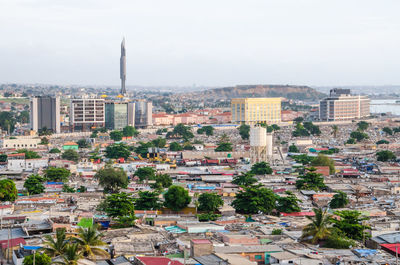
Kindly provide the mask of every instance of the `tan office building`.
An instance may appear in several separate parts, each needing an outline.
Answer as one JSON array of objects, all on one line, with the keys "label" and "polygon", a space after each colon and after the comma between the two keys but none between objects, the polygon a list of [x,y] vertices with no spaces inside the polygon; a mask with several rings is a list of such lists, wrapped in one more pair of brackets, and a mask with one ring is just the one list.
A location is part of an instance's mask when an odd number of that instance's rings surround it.
[{"label": "tan office building", "polygon": [[243,123],[253,125],[258,123],[277,124],[281,122],[281,98],[235,98],[231,100],[232,123]]},{"label": "tan office building", "polygon": [[351,95],[350,90],[348,89],[332,89],[330,92],[330,96],[320,101],[319,115],[320,121],[336,121],[358,119],[365,118],[370,116],[370,99],[366,96],[355,95]]}]

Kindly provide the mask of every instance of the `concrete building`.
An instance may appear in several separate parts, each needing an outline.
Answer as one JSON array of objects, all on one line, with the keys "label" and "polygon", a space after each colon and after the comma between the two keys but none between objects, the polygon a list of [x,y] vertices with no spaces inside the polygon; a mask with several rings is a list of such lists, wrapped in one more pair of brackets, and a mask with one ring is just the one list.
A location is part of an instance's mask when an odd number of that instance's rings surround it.
[{"label": "concrete building", "polygon": [[15,139],[2,139],[0,142],[1,147],[4,148],[8,148],[15,149],[13,148],[20,149],[24,148],[28,149],[37,148],[39,143],[41,142],[41,139],[37,138],[19,138]]},{"label": "concrete building", "polygon": [[250,128],[250,158],[252,163],[263,162],[271,162],[273,155],[273,137],[271,133],[267,133],[266,128],[261,126],[255,126]]},{"label": "concrete building", "polygon": [[232,123],[243,123],[253,125],[258,123],[277,124],[281,122],[281,98],[235,98],[231,100]]},{"label": "concrete building", "polygon": [[60,133],[60,98],[58,97],[42,96],[38,96],[30,99],[30,125],[31,129],[37,132],[44,128],[51,130],[56,133]]},{"label": "concrete building", "polygon": [[370,115],[370,99],[366,96],[355,95],[351,95],[350,89],[332,89],[330,92],[330,96],[320,101],[319,116],[320,121],[335,121],[346,120],[359,119],[367,117]]},{"label": "concrete building", "polygon": [[135,101],[135,126],[139,128],[144,128],[152,125],[152,104],[153,103],[142,100],[137,100],[139,101]]},{"label": "concrete building", "polygon": [[70,126],[72,131],[89,131],[94,128],[105,127],[105,108],[104,99],[85,99],[71,99],[70,118]]},{"label": "concrete building", "polygon": [[121,49],[120,66],[120,70],[121,88],[120,93],[121,95],[125,95],[126,93],[125,83],[126,79],[126,55],[125,42],[125,38],[123,38],[123,40],[121,44]]},{"label": "concrete building", "polygon": [[135,102],[109,101],[105,101],[105,128],[113,130],[120,130],[127,126],[135,126]]}]

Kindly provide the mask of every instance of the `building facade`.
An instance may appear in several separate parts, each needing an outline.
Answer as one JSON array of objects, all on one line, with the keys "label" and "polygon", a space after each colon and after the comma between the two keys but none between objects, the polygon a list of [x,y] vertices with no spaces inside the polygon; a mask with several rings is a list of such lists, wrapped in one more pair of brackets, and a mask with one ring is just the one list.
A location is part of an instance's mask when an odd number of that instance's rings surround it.
[{"label": "building facade", "polygon": [[30,99],[30,126],[32,130],[37,132],[42,129],[45,128],[54,132],[55,133],[60,133],[60,98],[58,97],[42,96],[38,96]]},{"label": "building facade", "polygon": [[152,125],[152,104],[153,103],[142,100],[138,101],[135,101],[135,126],[139,128],[145,128]]},{"label": "building facade", "polygon": [[105,104],[104,99],[71,99],[70,116],[70,126],[72,131],[90,131],[91,129],[103,127],[105,126]]},{"label": "building facade", "polygon": [[254,125],[258,123],[277,124],[281,122],[281,98],[235,98],[231,100],[232,123],[243,123],[251,125]]},{"label": "building facade", "polygon": [[350,90],[348,89],[332,89],[330,92],[330,96],[320,101],[319,114],[319,119],[322,121],[336,121],[358,119],[364,118],[370,116],[370,99],[366,96],[355,95],[351,95]]},{"label": "building facade", "polygon": [[105,128],[113,130],[120,130],[127,126],[135,126],[135,103],[131,102],[105,101]]}]

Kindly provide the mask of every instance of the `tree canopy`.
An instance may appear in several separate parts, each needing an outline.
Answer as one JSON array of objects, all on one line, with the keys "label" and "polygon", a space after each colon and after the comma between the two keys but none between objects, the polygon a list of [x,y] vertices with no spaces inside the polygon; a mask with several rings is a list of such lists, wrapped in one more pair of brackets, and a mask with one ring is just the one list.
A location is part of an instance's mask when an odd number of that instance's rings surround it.
[{"label": "tree canopy", "polygon": [[86,140],[88,139],[81,139],[77,141],[78,147],[81,148],[90,148],[91,146],[90,142],[88,141]]},{"label": "tree canopy", "polygon": [[62,155],[62,158],[68,160],[76,162],[78,162],[80,158],[79,154],[74,150],[72,149],[67,149],[69,150],[64,151]]},{"label": "tree canopy", "polygon": [[264,162],[259,162],[252,165],[250,173],[251,172],[252,174],[259,175],[272,174],[273,172],[273,171],[269,165],[268,163],[263,161]]},{"label": "tree canopy", "polygon": [[191,201],[191,197],[189,195],[187,190],[180,186],[174,186],[174,185],[169,187],[168,191],[165,193],[164,198],[165,199],[164,206],[172,210],[177,211],[181,210],[187,206],[190,202]]},{"label": "tree canopy", "polygon": [[330,207],[334,209],[338,208],[342,208],[346,206],[349,202],[348,197],[347,199],[347,194],[342,191],[337,191],[337,192],[333,197],[329,205]]},{"label": "tree canopy", "polygon": [[251,185],[257,182],[257,180],[251,172],[245,172],[247,173],[243,173],[234,177],[232,183],[240,186],[244,186],[246,187]]},{"label": "tree canopy", "polygon": [[16,200],[18,196],[18,193],[15,184],[12,180],[7,179],[3,179],[1,180],[0,181],[0,201],[10,201],[12,202]]},{"label": "tree canopy", "polygon": [[110,138],[115,141],[121,141],[123,137],[123,135],[122,131],[116,130],[112,131],[110,133]]},{"label": "tree canopy", "polygon": [[214,127],[210,126],[204,126],[200,128],[197,131],[198,134],[202,134],[204,133],[208,136],[212,136],[214,133]]},{"label": "tree canopy", "polygon": [[223,206],[224,203],[222,199],[221,200],[221,196],[215,193],[203,193],[199,196],[198,200],[199,204],[198,210],[210,213],[211,212],[215,212],[219,207]]},{"label": "tree canopy", "polygon": [[343,232],[346,237],[356,240],[360,240],[370,237],[369,233],[363,232],[370,227],[362,223],[369,218],[362,216],[361,212],[353,210],[345,210],[341,211],[336,211],[333,213],[341,218],[332,218],[331,221],[333,223],[333,227],[338,229]]},{"label": "tree canopy", "polygon": [[229,152],[233,150],[232,144],[229,142],[220,142],[216,148],[215,147],[215,152]]},{"label": "tree canopy", "polygon": [[335,172],[335,168],[334,161],[328,157],[322,154],[320,154],[312,160],[311,163],[312,166],[328,166],[329,168],[329,172],[330,174],[334,174]]},{"label": "tree canopy", "polygon": [[391,151],[387,150],[383,150],[376,153],[377,159],[379,161],[386,162],[388,161],[392,161],[396,160],[396,155]]},{"label": "tree canopy", "polygon": [[243,124],[238,127],[238,129],[239,133],[242,139],[245,140],[249,139],[250,135],[250,126],[245,124]]},{"label": "tree canopy", "polygon": [[360,131],[364,131],[368,129],[369,125],[369,123],[364,121],[361,121],[357,123],[358,128]]},{"label": "tree canopy", "polygon": [[135,208],[138,210],[154,210],[162,208],[162,204],[159,199],[159,195],[157,192],[145,191],[139,191],[138,194],[139,197],[135,200]]},{"label": "tree canopy", "polygon": [[45,188],[43,184],[44,180],[44,178],[38,175],[31,175],[25,180],[24,184],[24,188],[28,191],[29,195],[31,195],[40,194],[44,192]]},{"label": "tree canopy", "polygon": [[301,207],[297,204],[302,201],[297,198],[296,195],[289,191],[286,191],[286,196],[278,196],[277,199],[277,204],[276,208],[278,212],[286,213],[299,212],[301,211]]},{"label": "tree canopy", "polygon": [[299,189],[309,190],[313,190],[317,191],[325,188],[324,180],[321,176],[321,174],[317,173],[315,168],[307,168],[308,172],[304,175],[298,177],[296,183],[296,188]]},{"label": "tree canopy", "polygon": [[292,153],[298,153],[299,151],[298,147],[295,145],[293,144],[289,146],[288,151]]},{"label": "tree canopy", "polygon": [[64,168],[49,167],[49,168],[45,170],[45,174],[44,175],[46,180],[51,181],[60,181],[64,182],[68,181],[69,177],[71,174],[71,173],[68,169]]},{"label": "tree canopy", "polygon": [[186,139],[190,139],[194,137],[194,134],[192,132],[190,127],[185,125],[181,123],[177,125],[173,128],[172,135],[178,136],[183,138]]},{"label": "tree canopy", "polygon": [[126,144],[122,143],[116,143],[106,147],[105,154],[106,157],[112,159],[117,159],[122,158],[126,159],[130,156],[131,152]]},{"label": "tree canopy", "polygon": [[[33,254],[25,257],[22,264],[25,265],[50,265],[52,260],[51,259],[51,258],[44,253],[41,253],[37,252]],[[35,262],[33,262],[33,255],[35,255]]]},{"label": "tree canopy", "polygon": [[143,182],[145,179],[146,181],[155,179],[155,175],[156,171],[153,167],[140,167],[142,168],[138,168],[135,172],[135,176],[136,176]]},{"label": "tree canopy", "polygon": [[177,142],[172,142],[171,144],[170,142],[169,150],[172,151],[182,151],[183,149],[183,147]]},{"label": "tree canopy", "polygon": [[41,156],[40,156],[35,152],[30,150],[24,149],[20,149],[16,151],[18,152],[16,153],[24,153],[25,155],[25,159],[32,159],[41,158]]},{"label": "tree canopy", "polygon": [[130,137],[135,136],[135,137],[139,135],[139,132],[132,126],[127,126],[123,128],[122,132],[124,137]]},{"label": "tree canopy", "polygon": [[114,193],[118,192],[121,188],[126,188],[128,184],[128,178],[126,173],[123,169],[119,168],[114,168],[109,165],[107,165],[107,166],[102,169],[101,169],[95,174],[95,178],[99,180],[99,185],[103,187],[105,193]]},{"label": "tree canopy", "polygon": [[243,189],[239,191],[236,195],[235,199],[232,203],[233,208],[235,208],[236,212],[243,214],[256,214],[260,212],[265,214],[269,214],[275,209],[276,203],[276,197],[272,190],[263,187],[257,186],[250,186]]},{"label": "tree canopy", "polygon": [[135,220],[134,203],[134,199],[127,194],[123,192],[117,193],[107,196],[105,200],[98,206],[98,210],[103,211],[110,217],[114,218],[118,220],[118,222],[123,223],[124,220],[130,222]]}]

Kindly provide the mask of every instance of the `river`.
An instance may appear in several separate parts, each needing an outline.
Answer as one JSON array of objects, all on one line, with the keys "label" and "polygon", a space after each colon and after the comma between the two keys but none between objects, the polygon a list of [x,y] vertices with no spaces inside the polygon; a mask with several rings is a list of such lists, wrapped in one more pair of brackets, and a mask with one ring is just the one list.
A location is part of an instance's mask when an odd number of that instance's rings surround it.
[{"label": "river", "polygon": [[371,100],[371,102],[370,109],[371,113],[383,113],[390,112],[395,115],[400,115],[400,104],[396,104],[395,105],[396,101],[395,99],[391,100]]}]

